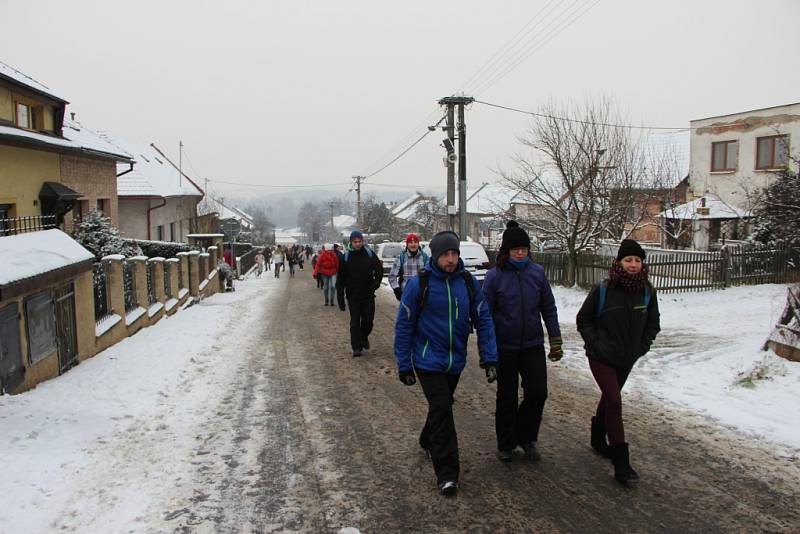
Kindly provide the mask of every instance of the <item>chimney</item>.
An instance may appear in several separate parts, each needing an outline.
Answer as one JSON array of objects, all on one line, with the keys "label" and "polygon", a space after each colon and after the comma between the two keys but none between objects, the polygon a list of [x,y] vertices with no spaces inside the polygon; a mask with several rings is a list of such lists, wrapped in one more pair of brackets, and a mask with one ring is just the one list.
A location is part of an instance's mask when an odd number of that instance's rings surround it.
[{"label": "chimney", "polygon": [[74,121],[75,119],[75,117],[76,113],[74,112],[70,112],[71,120]]}]

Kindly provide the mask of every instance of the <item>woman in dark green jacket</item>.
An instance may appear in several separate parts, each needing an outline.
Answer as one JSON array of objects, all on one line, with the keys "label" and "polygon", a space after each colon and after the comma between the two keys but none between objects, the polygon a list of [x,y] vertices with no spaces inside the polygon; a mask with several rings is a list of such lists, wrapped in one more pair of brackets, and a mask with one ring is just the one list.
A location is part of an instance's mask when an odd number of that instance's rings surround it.
[{"label": "woman in dark green jacket", "polygon": [[626,239],[622,241],[617,257],[609,271],[609,277],[590,292],[577,315],[577,327],[585,343],[586,352],[592,373],[601,391],[601,396],[591,427],[591,446],[601,454],[610,457],[614,465],[616,479],[621,482],[638,480],[638,474],[630,465],[628,444],[625,440],[622,412],[621,391],[635,362],[648,351],[660,329],[660,316],[655,291],[648,279],[648,266],[644,264],[645,252],[635,240]]}]

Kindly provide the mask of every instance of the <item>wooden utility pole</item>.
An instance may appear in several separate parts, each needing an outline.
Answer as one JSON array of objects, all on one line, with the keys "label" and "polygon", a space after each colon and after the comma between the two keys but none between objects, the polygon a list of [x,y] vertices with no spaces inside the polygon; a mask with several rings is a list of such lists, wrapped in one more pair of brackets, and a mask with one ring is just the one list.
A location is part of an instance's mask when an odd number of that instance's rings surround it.
[{"label": "wooden utility pole", "polygon": [[[466,206],[467,202],[466,195],[467,191],[466,162],[466,130],[464,112],[464,106],[473,102],[475,98],[466,96],[452,96],[439,99],[439,104],[447,107],[447,123],[445,130],[448,135],[445,144],[448,151],[447,158],[448,181],[447,188],[447,205],[449,229],[456,231],[456,218],[458,221],[458,231],[460,239],[465,240],[467,236],[467,213]],[[454,134],[454,107],[458,105],[458,154],[457,158],[458,164],[459,200],[458,209],[456,213],[455,200],[455,165],[451,156],[454,146],[452,142],[456,138]]]}]

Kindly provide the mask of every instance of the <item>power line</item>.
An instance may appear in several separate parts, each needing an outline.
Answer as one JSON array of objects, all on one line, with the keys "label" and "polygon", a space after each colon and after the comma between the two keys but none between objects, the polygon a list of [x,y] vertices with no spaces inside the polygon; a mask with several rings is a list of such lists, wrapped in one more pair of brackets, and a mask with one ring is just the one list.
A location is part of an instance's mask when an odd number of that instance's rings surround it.
[{"label": "power line", "polygon": [[235,182],[212,179],[208,179],[209,182],[221,184],[230,185],[253,187],[276,188],[321,188],[338,186],[351,185],[351,182],[332,183],[324,184],[296,185],[298,184],[275,185],[267,184],[256,184]]},{"label": "power line", "polygon": [[438,107],[432,111],[410,131],[405,136],[400,139],[365,168],[365,175],[369,175],[369,170],[374,168],[388,156],[396,151],[396,147],[401,147],[406,145],[421,128],[427,126],[433,118],[439,112]]},{"label": "power line", "polygon": [[618,128],[622,128],[646,130],[660,130],[683,131],[687,131],[691,129],[690,127],[668,127],[646,126],[639,126],[635,125],[607,123],[588,121],[557,116],[530,111],[520,109],[502,105],[487,102],[479,100],[475,100],[474,102],[492,107],[529,115],[542,118],[546,118],[581,124],[604,126]]},{"label": "power line", "polygon": [[[488,90],[492,86],[510,73],[522,63],[556,37],[567,28],[576,22],[601,1],[597,0],[590,4],[591,0],[587,0],[567,15],[567,18],[556,23],[555,26],[546,33],[538,36],[525,45],[527,48],[520,50],[510,57],[504,60],[504,64],[495,69],[494,76],[486,80],[472,91],[473,94]],[[568,8],[560,13],[551,23],[556,22],[572,8],[578,2],[574,2]]]},{"label": "power line", "polygon": [[432,129],[427,129],[424,134],[417,139],[397,156],[390,161],[379,169],[365,176],[364,179],[367,179],[381,172],[400,159],[418,144],[426,137],[435,130],[435,127],[439,125],[446,118],[443,115],[437,122]]}]

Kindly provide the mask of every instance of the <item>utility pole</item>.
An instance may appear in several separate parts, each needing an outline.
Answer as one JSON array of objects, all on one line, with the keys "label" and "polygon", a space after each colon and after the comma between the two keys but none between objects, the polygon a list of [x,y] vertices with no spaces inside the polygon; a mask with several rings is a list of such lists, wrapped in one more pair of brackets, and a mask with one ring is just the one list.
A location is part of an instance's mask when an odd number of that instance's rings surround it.
[{"label": "utility pole", "polygon": [[452,142],[454,138],[454,107],[458,105],[458,155],[457,159],[458,163],[459,200],[458,209],[458,232],[461,239],[466,241],[467,233],[467,213],[466,206],[467,202],[466,195],[467,191],[466,162],[466,129],[464,113],[464,106],[473,102],[475,98],[461,95],[446,97],[439,100],[439,105],[447,105],[447,124],[445,129],[449,137],[445,140],[445,147],[448,151],[447,161],[448,165],[447,204],[449,226],[451,230],[455,230],[456,211],[455,206],[455,168],[452,156],[454,147]]},{"label": "utility pole", "polygon": [[332,201],[329,202],[330,212],[331,237],[332,236],[333,237],[333,241],[337,240],[336,239],[336,230],[334,224],[334,209],[335,203]]},{"label": "utility pole", "polygon": [[352,178],[356,181],[357,204],[357,219],[356,224],[360,229],[362,222],[362,213],[361,190],[361,184],[365,177],[363,176],[355,176]]}]

